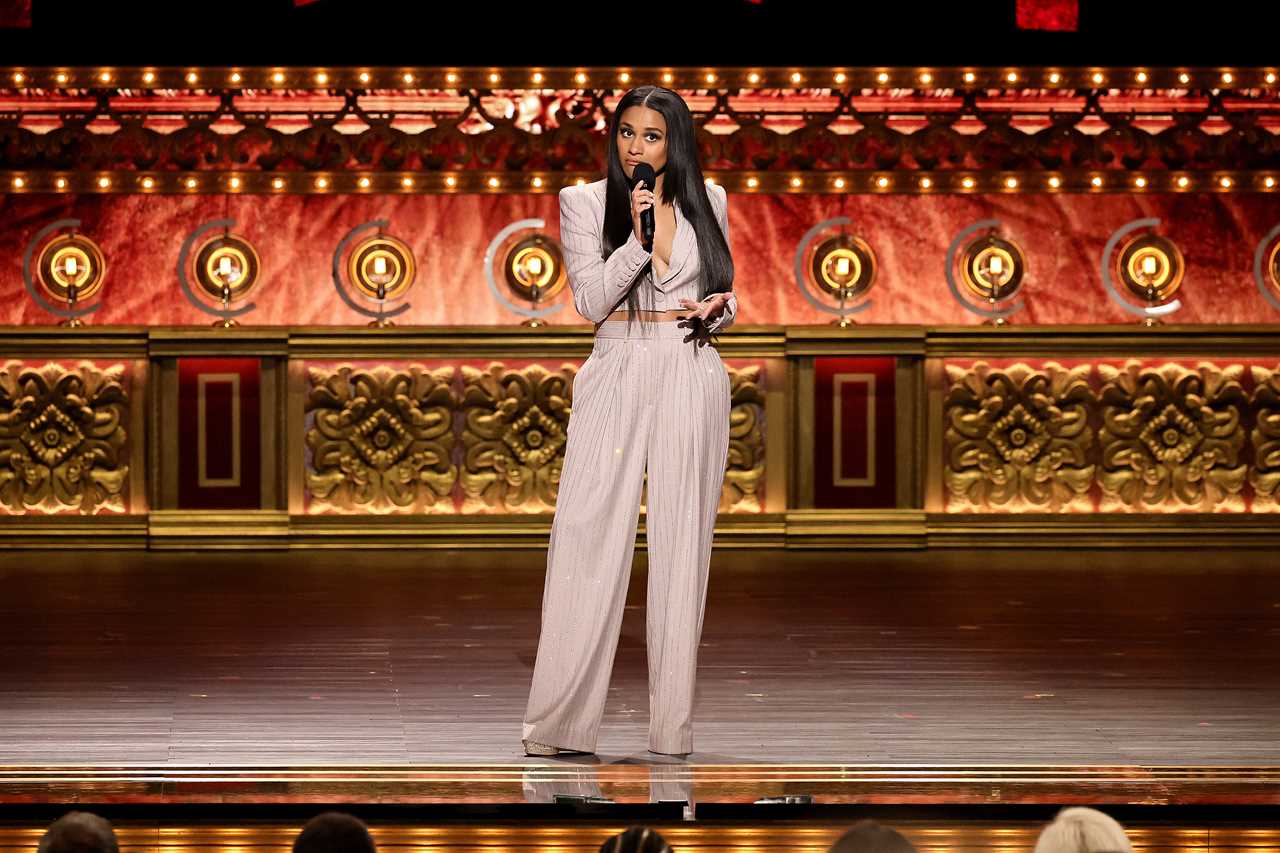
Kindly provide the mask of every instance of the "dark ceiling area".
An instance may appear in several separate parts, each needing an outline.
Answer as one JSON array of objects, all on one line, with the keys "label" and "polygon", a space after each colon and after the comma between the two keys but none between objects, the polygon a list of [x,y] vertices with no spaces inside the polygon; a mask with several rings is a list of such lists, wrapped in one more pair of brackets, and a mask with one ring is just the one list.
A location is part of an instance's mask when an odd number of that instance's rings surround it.
[{"label": "dark ceiling area", "polygon": [[292,0],[224,0],[212,3],[153,2],[99,3],[32,0],[31,28],[0,30],[0,64],[43,66],[141,65],[256,66],[568,66],[960,66],[1263,66],[1280,59],[1275,46],[1280,4],[1257,2],[1172,3],[1078,0],[1079,22],[1075,32],[1018,29],[1014,0],[976,2],[855,2],[835,0],[652,0],[645,2],[396,2],[384,0],[316,0],[299,8]]}]

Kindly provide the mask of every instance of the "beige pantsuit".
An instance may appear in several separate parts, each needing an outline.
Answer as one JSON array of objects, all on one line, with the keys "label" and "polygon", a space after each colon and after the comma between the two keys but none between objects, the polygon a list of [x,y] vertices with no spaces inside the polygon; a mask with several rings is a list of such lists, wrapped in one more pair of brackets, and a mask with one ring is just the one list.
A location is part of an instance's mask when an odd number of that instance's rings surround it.
[{"label": "beige pantsuit", "polygon": [[[572,408],[547,561],[540,636],[522,737],[557,747],[594,752],[619,635],[634,550],[643,478],[648,477],[646,516],[649,568],[646,614],[650,708],[649,748],[662,753],[690,753],[698,645],[702,627],[714,528],[727,457],[730,404],[729,376],[715,347],[675,322],[601,322],[633,287],[640,288],[642,308],[678,309],[680,297],[697,299],[697,248],[693,228],[678,212],[670,269],[655,282],[644,247],[633,236],[604,262],[600,258],[600,230],[603,217],[604,181],[561,191],[561,231],[575,304],[582,316],[599,323],[592,352],[574,379]],[[728,231],[724,191],[717,186],[708,191],[721,228]],[[731,298],[715,327],[724,328],[736,315],[736,300]]]}]

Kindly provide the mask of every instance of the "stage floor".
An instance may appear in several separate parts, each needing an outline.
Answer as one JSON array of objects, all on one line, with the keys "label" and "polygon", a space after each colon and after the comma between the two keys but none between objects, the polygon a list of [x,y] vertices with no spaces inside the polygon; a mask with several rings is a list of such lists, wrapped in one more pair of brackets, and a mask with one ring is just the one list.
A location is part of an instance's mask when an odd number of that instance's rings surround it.
[{"label": "stage floor", "polygon": [[431,767],[433,792],[457,770],[492,779],[509,800],[648,780],[652,799],[670,781],[675,793],[723,791],[724,798],[855,784],[910,802],[922,779],[953,779],[952,801],[1013,801],[1027,778],[1086,791],[1077,774],[1121,784],[1130,803],[1142,793],[1211,802],[1190,792],[1238,790],[1238,802],[1280,802],[1280,570],[1280,557],[1270,552],[1112,552],[716,553],[700,657],[693,754],[686,761],[648,754],[643,555],[633,577],[598,754],[550,760],[524,758],[519,738],[538,632],[545,555],[412,551],[195,553],[11,552],[0,559],[0,790],[24,780],[52,785],[155,774],[262,784],[286,771],[308,777],[327,772],[354,791],[365,772],[402,782]]}]

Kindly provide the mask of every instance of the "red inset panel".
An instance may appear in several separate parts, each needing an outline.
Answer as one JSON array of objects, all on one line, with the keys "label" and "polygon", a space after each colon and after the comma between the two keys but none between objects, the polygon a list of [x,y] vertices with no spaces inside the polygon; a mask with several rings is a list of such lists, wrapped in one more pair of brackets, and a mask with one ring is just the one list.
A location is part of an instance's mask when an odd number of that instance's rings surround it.
[{"label": "red inset panel", "polygon": [[814,505],[818,508],[892,508],[896,502],[896,450],[895,361],[894,357],[859,357],[855,358],[816,358],[814,376],[815,412],[813,441]]},{"label": "red inset panel", "polygon": [[1016,0],[1016,20],[1017,28],[1060,31],[1074,31],[1078,29],[1079,9],[1078,0]]},{"label": "red inset panel", "polygon": [[260,358],[185,358],[178,360],[179,388],[179,430],[178,443],[179,477],[178,500],[181,509],[258,509],[261,505]]}]

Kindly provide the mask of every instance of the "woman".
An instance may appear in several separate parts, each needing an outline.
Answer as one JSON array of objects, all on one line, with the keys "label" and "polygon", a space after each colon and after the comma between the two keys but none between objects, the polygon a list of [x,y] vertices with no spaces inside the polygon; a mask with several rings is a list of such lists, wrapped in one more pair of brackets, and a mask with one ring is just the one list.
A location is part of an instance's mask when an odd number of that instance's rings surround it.
[{"label": "woman", "polygon": [[[561,235],[575,308],[596,326],[594,349],[573,382],[573,407],[549,546],[539,646],[522,734],[526,755],[551,755],[561,751],[594,752],[617,643],[634,549],[642,482],[648,467],[647,520],[649,571],[646,615],[650,706],[649,750],[666,754],[691,753],[694,686],[713,533],[727,458],[730,403],[728,374],[708,334],[729,327],[736,315],[724,189],[705,183],[699,166],[692,117],[686,103],[672,90],[645,85],[624,94],[611,118],[605,179],[560,191]],[[658,175],[652,190],[631,177],[641,161]],[[656,224],[651,245],[644,242],[640,214],[652,207]]]}]

